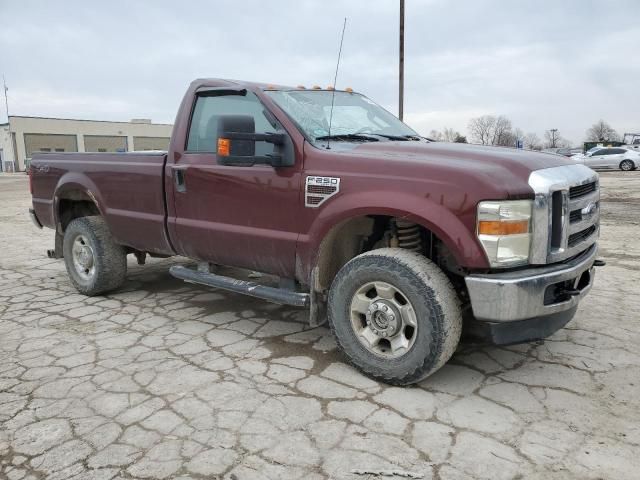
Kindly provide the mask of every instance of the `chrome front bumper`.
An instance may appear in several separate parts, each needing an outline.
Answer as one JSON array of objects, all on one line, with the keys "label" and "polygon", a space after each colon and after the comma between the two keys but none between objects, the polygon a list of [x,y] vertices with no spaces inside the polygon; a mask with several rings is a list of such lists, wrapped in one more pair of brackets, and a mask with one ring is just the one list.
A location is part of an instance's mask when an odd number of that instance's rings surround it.
[{"label": "chrome front bumper", "polygon": [[[569,310],[577,306],[582,297],[591,289],[595,272],[593,266],[597,253],[597,245],[593,244],[589,249],[570,261],[560,264],[511,272],[466,276],[465,280],[470,298],[474,317],[479,320],[491,322],[508,322],[548,316]],[[548,289],[559,292],[561,300],[554,302],[554,297]],[[562,295],[563,288],[566,294]]]}]

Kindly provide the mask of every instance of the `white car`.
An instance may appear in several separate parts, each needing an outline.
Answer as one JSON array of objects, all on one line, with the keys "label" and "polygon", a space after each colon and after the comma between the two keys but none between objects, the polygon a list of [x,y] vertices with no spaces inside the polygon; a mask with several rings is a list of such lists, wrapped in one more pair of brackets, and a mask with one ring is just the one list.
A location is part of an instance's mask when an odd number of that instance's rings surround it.
[{"label": "white car", "polygon": [[619,169],[625,171],[630,171],[640,167],[640,152],[621,147],[597,147],[590,150],[584,155],[577,155],[570,158],[593,169]]}]

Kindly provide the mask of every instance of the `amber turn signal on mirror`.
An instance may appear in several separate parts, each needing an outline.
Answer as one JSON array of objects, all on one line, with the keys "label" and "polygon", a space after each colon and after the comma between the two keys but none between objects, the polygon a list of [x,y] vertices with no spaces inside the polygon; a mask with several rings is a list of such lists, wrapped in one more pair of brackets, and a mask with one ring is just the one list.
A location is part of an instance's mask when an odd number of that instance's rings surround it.
[{"label": "amber turn signal on mirror", "polygon": [[217,154],[221,156],[229,156],[230,152],[231,140],[226,138],[218,138],[217,147]]}]

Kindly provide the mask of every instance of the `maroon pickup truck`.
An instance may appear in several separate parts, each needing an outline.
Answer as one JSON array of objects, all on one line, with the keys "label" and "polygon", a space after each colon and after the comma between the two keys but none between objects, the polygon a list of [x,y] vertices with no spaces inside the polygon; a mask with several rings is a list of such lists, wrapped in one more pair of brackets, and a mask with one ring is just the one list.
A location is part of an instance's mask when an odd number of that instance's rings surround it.
[{"label": "maroon pickup truck", "polygon": [[[462,330],[501,345],[543,338],[566,324],[593,283],[599,231],[599,183],[597,173],[560,156],[510,149],[430,142],[363,95],[350,91],[295,88],[226,80],[194,80],[181,103],[168,152],[37,154],[31,162],[32,218],[36,225],[56,229],[55,246],[49,254],[65,261],[71,282],[82,294],[97,295],[119,288],[125,280],[128,254],[134,254],[142,264],[146,255],[163,257],[181,255],[198,261],[198,268],[171,266],[170,274],[185,281],[259,297],[274,302],[308,308],[311,326],[320,325],[327,317],[338,344],[350,362],[370,376],[396,385],[416,382],[440,368],[456,350]],[[217,275],[214,265],[226,265],[279,276],[279,287]]]}]

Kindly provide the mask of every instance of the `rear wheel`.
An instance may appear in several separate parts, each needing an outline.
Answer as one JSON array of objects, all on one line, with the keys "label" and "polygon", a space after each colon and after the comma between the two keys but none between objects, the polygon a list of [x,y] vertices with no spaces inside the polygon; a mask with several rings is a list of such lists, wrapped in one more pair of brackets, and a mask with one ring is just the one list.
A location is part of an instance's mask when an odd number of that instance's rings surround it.
[{"label": "rear wheel", "polygon": [[451,283],[444,273],[428,259],[417,253],[400,249],[385,248],[365,253],[351,260],[338,273],[332,284],[329,297],[329,323],[338,344],[353,365],[369,376],[388,383],[403,385],[417,382],[439,369],[453,354],[458,344],[462,326],[462,319],[458,297]]},{"label": "rear wheel", "polygon": [[63,249],[65,263],[69,277],[72,283],[79,292],[89,296],[98,295],[116,289],[124,283],[126,274],[126,253],[123,247],[115,243],[102,217],[95,216],[77,218],[70,222],[64,234]]},{"label": "rear wheel", "polygon": [[620,170],[626,171],[630,171],[635,169],[635,165],[633,161],[631,160],[626,159],[621,162],[619,166]]}]

